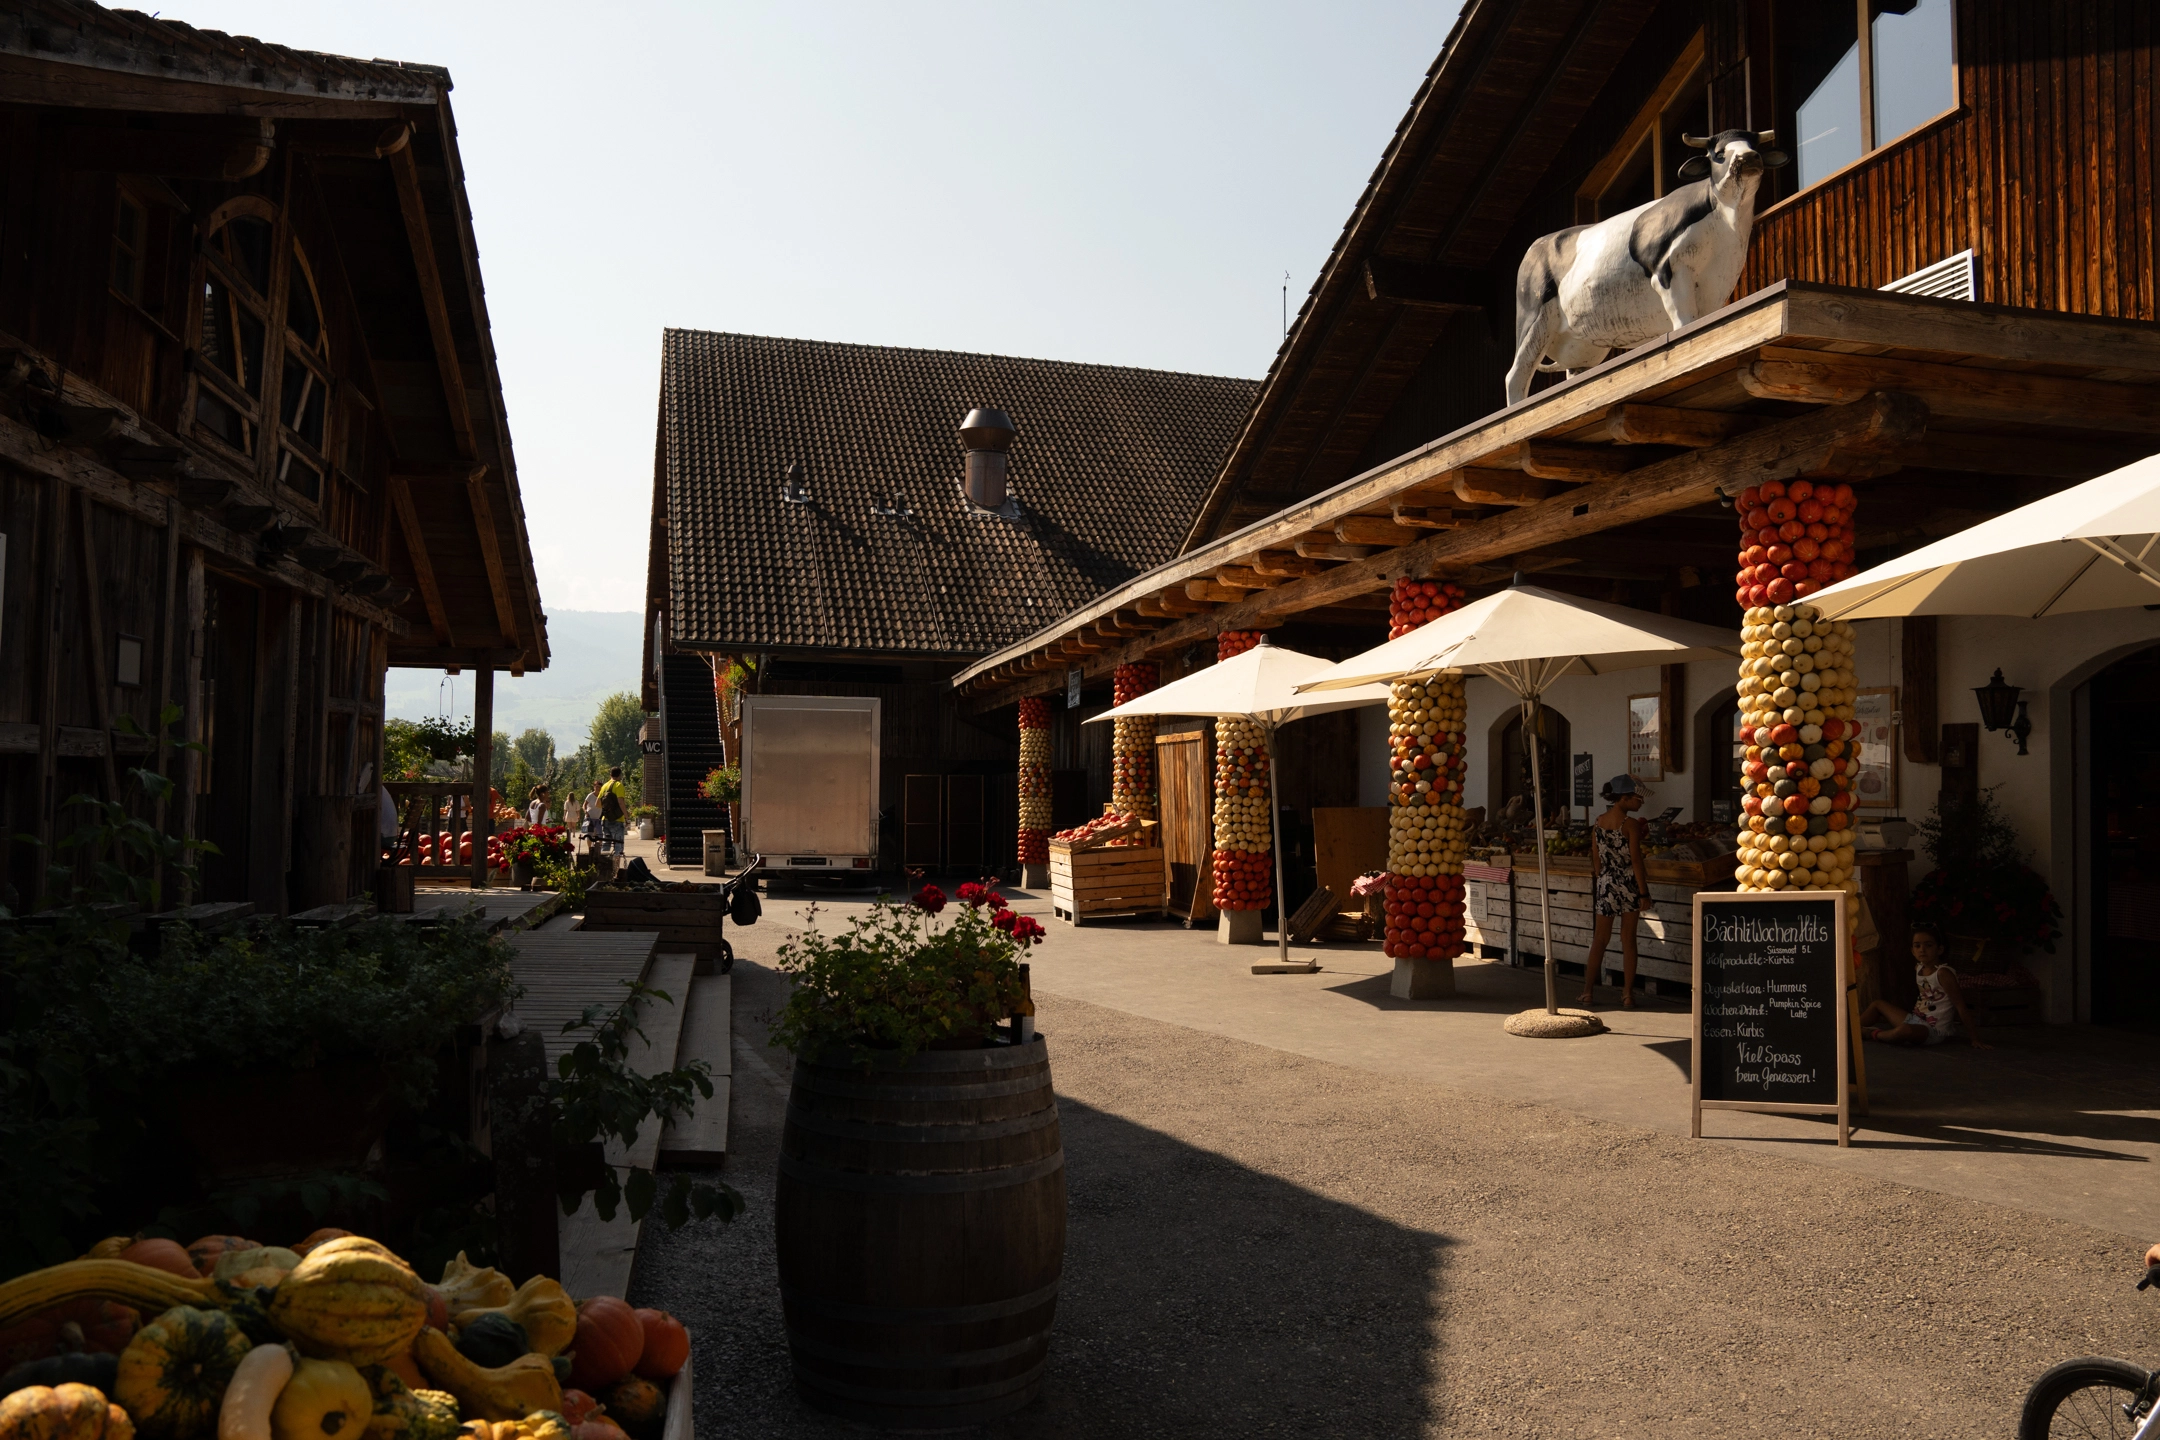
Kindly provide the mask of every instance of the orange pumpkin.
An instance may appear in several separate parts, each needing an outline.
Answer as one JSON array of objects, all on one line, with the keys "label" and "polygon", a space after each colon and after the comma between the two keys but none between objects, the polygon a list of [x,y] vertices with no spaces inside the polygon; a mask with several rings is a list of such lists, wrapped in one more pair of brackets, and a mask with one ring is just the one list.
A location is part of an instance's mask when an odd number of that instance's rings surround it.
[{"label": "orange pumpkin", "polygon": [[226,1253],[261,1248],[257,1242],[235,1235],[211,1235],[200,1238],[186,1248],[199,1276],[209,1277],[213,1274],[219,1260]]},{"label": "orange pumpkin", "polygon": [[629,1375],[641,1357],[643,1346],[643,1328],[634,1310],[623,1299],[605,1295],[579,1302],[570,1383],[575,1387],[593,1394]]},{"label": "orange pumpkin", "polygon": [[384,1362],[383,1368],[396,1375],[410,1391],[436,1388],[420,1369],[411,1350],[406,1350],[394,1355]]},{"label": "orange pumpkin", "polygon": [[629,1434],[640,1437],[657,1436],[664,1426],[667,1404],[665,1393],[650,1381],[633,1376],[621,1380],[607,1391],[604,1400],[609,1417],[619,1422]]},{"label": "orange pumpkin", "polygon": [[352,1237],[353,1232],[342,1229],[326,1227],[316,1230],[299,1243],[292,1247],[295,1253],[304,1257],[317,1246],[333,1239]]},{"label": "orange pumpkin", "polygon": [[0,1435],[15,1440],[121,1440],[133,1440],[133,1425],[125,1411],[92,1386],[71,1382],[57,1387],[29,1386],[0,1399]]},{"label": "orange pumpkin", "polygon": [[174,1241],[167,1239],[141,1239],[132,1244],[120,1255],[119,1259],[160,1269],[192,1280],[203,1278],[189,1252]]},{"label": "orange pumpkin", "polygon": [[643,1332],[643,1344],[641,1356],[634,1368],[636,1374],[648,1380],[661,1381],[670,1379],[682,1369],[689,1356],[689,1339],[686,1328],[671,1314],[658,1309],[640,1308],[635,1311]]}]

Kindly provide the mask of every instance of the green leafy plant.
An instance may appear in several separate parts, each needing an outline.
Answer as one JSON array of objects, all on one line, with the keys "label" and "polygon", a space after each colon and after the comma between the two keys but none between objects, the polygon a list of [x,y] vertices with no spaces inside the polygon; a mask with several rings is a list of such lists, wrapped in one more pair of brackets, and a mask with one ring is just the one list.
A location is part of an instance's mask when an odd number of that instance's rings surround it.
[{"label": "green leafy plant", "polygon": [[2032,869],[2015,829],[2001,812],[1992,787],[1972,798],[1938,806],[1918,825],[1922,847],[1937,866],[1914,886],[1911,899],[1913,921],[1933,924],[1947,933],[1984,936],[2053,953],[2063,911],[2042,876]]},{"label": "green leafy plant", "polygon": [[981,885],[962,885],[958,913],[942,928],[933,922],[948,902],[936,887],[926,887],[904,906],[883,898],[838,936],[826,937],[814,925],[779,950],[778,967],[794,979],[794,988],[771,1033],[772,1041],[800,1054],[845,1050],[857,1064],[904,1059],[931,1045],[987,1041],[1002,1020],[1014,1013],[1025,994],[1018,957],[1044,933],[1036,920],[1015,915],[996,892]]},{"label": "green leafy plant", "polygon": [[703,798],[717,803],[728,804],[739,802],[741,795],[741,778],[739,766],[715,766],[699,783],[698,792]]},{"label": "green leafy plant", "polygon": [[432,760],[453,761],[462,756],[477,755],[476,732],[471,720],[453,721],[443,717],[430,717],[411,723],[411,738]]},{"label": "green leafy plant", "polygon": [[569,857],[543,857],[535,860],[534,884],[537,888],[561,894],[565,911],[581,912],[585,906],[588,889],[594,879],[594,871],[578,868]]},{"label": "green leafy plant", "polygon": [[630,820],[658,819],[662,813],[657,806],[646,804],[641,804],[631,808],[627,813]]},{"label": "green leafy plant", "polygon": [[[595,1004],[564,1026],[564,1033],[589,1032],[559,1059],[549,1098],[555,1113],[553,1136],[559,1157],[612,1139],[625,1147],[634,1144],[641,1127],[691,1113],[698,1100],[714,1096],[709,1064],[700,1060],[646,1076],[627,1064],[631,1041],[646,1039],[636,1019],[642,1003],[675,1003],[667,993],[635,981],[625,981],[626,997],[613,1008]],[[731,1220],[745,1209],[742,1195],[721,1181],[697,1181],[677,1173],[663,1196],[656,1175],[645,1167],[604,1164],[592,1178],[576,1177],[558,1195],[564,1214],[574,1214],[588,1192],[601,1219],[612,1220],[619,1205],[627,1204],[631,1220],[642,1220],[658,1201],[661,1216],[672,1229],[695,1217]]]}]

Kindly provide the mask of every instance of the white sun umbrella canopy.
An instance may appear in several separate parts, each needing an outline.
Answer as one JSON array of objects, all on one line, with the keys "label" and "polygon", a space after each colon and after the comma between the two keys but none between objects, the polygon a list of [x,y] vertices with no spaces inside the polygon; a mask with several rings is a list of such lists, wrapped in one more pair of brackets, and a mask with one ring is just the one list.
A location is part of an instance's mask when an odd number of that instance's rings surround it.
[{"label": "white sun umbrella canopy", "polygon": [[2160,463],[2160,456],[2152,456],[1999,516],[1811,594],[1803,602],[1820,607],[1827,618],[1851,620],[1930,615],[2013,615],[2031,617],[2160,604]]},{"label": "white sun umbrella canopy", "polygon": [[1258,722],[1266,738],[1280,956],[1288,963],[1288,915],[1284,899],[1274,736],[1278,727],[1307,716],[1386,703],[1390,693],[1385,685],[1351,687],[1324,695],[1300,695],[1298,682],[1332,670],[1331,661],[1271,645],[1263,634],[1260,643],[1234,657],[1170,683],[1090,719],[1086,724],[1142,715],[1182,715],[1242,718]]},{"label": "white sun umbrella canopy", "polygon": [[[1526,740],[1542,733],[1538,712],[1542,693],[1555,681],[1568,675],[1597,675],[1647,666],[1739,658],[1740,643],[1735,633],[1691,621],[1578,598],[1518,584],[1480,600],[1340,664],[1297,687],[1301,694],[1313,695],[1447,672],[1486,675],[1499,681],[1520,699]],[[1539,745],[1529,742],[1537,834],[1547,1011],[1557,1013],[1557,963],[1551,942]]]}]

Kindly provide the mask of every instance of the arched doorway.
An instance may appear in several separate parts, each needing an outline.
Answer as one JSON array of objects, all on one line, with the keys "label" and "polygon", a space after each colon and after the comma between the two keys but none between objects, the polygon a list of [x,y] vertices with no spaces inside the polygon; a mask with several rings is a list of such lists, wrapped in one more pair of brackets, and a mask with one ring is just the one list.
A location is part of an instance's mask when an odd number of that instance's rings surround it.
[{"label": "arched doorway", "polygon": [[[1495,816],[1508,813],[1511,803],[1520,797],[1521,812],[1528,815],[1533,791],[1530,753],[1525,744],[1520,707],[1511,710],[1496,734],[1488,802]],[[1539,707],[1541,736],[1538,755],[1548,816],[1565,808],[1569,793],[1570,776],[1571,728],[1567,717],[1548,706]]]},{"label": "arched doorway", "polygon": [[2093,1022],[2160,1031],[2160,737],[2149,720],[2160,703],[2160,645],[2121,659],[2089,681],[2091,750],[2088,766],[2090,886],[2085,924],[2090,941],[2090,1017]]},{"label": "arched doorway", "polygon": [[1735,697],[1728,689],[1696,712],[1693,753],[1699,757],[1693,798],[1695,820],[1732,824],[1738,816],[1745,745],[1739,734],[1740,714]]}]

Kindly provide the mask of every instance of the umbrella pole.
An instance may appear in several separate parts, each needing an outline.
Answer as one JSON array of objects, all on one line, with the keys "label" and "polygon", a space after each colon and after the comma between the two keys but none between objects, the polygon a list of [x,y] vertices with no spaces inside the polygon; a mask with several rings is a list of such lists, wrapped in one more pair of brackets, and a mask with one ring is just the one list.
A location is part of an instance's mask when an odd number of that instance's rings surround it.
[{"label": "umbrella pole", "polygon": [[1538,859],[1540,908],[1547,1014],[1557,1014],[1557,963],[1552,944],[1547,873],[1547,851],[1544,832],[1542,782],[1540,761],[1539,696],[1534,693],[1524,697],[1522,704],[1525,737],[1531,756],[1533,775],[1534,819],[1533,830]]},{"label": "umbrella pole", "polygon": [[1278,911],[1279,959],[1281,964],[1288,965],[1288,914],[1286,904],[1279,819],[1279,806],[1275,744],[1275,726],[1269,725],[1264,729],[1266,754],[1268,763],[1271,833],[1273,848],[1275,897]]}]

